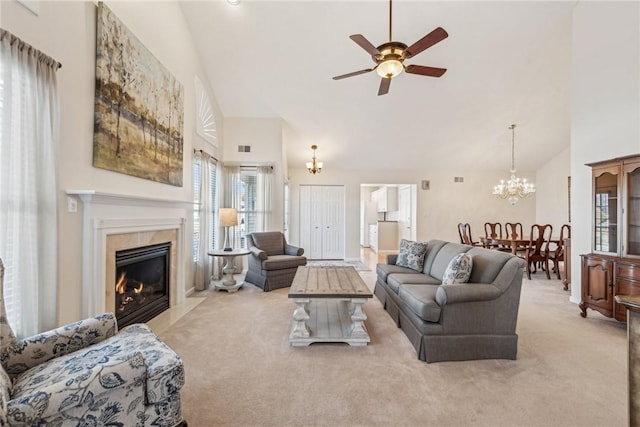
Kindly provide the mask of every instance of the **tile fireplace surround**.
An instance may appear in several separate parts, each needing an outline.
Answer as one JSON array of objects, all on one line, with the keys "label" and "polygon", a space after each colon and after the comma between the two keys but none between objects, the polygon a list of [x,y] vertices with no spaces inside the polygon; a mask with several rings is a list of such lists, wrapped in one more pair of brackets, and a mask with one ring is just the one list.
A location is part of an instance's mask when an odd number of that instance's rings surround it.
[{"label": "tile fireplace surround", "polygon": [[169,302],[171,308],[185,299],[185,249],[185,232],[186,218],[191,208],[191,204],[186,202],[96,192],[92,190],[66,190],[67,195],[81,199],[83,210],[82,241],[82,287],[83,317],[90,317],[107,311],[113,312],[115,308],[115,251],[145,246],[158,243],[171,242],[169,290]]}]

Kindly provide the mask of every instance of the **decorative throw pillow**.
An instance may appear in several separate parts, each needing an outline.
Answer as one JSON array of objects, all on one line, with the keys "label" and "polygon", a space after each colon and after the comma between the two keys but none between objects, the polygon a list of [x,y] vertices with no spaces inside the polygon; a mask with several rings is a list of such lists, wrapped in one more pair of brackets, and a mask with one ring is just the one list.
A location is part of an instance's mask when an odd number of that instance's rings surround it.
[{"label": "decorative throw pillow", "polygon": [[449,263],[442,280],[442,284],[465,283],[469,280],[471,273],[473,264],[471,255],[466,253],[462,253],[455,256]]},{"label": "decorative throw pillow", "polygon": [[0,426],[8,425],[6,417],[7,408],[7,404],[11,398],[11,393],[13,385],[11,380],[6,372],[2,366],[0,366]]},{"label": "decorative throw pillow", "polygon": [[427,243],[421,243],[402,239],[400,243],[400,251],[396,261],[396,265],[410,268],[417,271],[422,271],[424,264],[424,260],[427,249]]}]

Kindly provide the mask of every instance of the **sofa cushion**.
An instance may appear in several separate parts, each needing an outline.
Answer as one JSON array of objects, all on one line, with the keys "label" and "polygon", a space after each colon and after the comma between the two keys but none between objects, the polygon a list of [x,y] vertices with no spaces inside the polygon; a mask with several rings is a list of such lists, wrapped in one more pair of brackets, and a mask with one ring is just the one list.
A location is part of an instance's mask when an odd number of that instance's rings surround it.
[{"label": "sofa cushion", "polygon": [[396,265],[410,268],[416,271],[421,271],[424,264],[424,259],[427,248],[427,243],[423,243],[402,239],[400,243],[400,251],[396,261]]},{"label": "sofa cushion", "polygon": [[456,283],[466,283],[471,275],[473,264],[472,256],[466,253],[462,253],[455,256],[450,262],[443,276],[442,284],[445,285]]},{"label": "sofa cushion", "polygon": [[404,273],[408,274],[415,273],[415,271],[409,268],[405,267],[398,266],[394,264],[377,264],[376,271],[378,277],[384,282],[386,282],[388,278],[388,275],[395,273]]},{"label": "sofa cushion", "polygon": [[438,322],[440,318],[441,308],[436,302],[435,297],[439,286],[427,285],[402,285],[399,290],[399,299],[404,302],[410,310],[422,319],[431,322]]},{"label": "sofa cushion", "polygon": [[267,259],[262,262],[262,268],[265,270],[277,270],[290,268],[294,268],[306,265],[307,259],[303,256],[277,255],[272,255]]},{"label": "sofa cushion", "polygon": [[470,281],[474,283],[491,283],[494,281],[505,265],[513,256],[511,253],[492,250],[490,251],[483,250],[482,248],[473,248],[467,253],[473,256],[473,269],[471,275]]},{"label": "sofa cushion", "polygon": [[409,285],[413,284],[424,285],[439,285],[441,281],[435,279],[428,275],[423,273],[417,273],[402,273],[398,274],[394,273],[390,274],[387,279],[387,283],[392,290],[397,294],[401,285]]},{"label": "sofa cushion", "polygon": [[439,252],[443,247],[449,243],[445,241],[439,240],[430,240],[428,243],[427,252],[425,256],[423,272],[430,275],[432,268],[434,260]]},{"label": "sofa cushion", "polygon": [[446,243],[438,252],[433,262],[431,269],[428,273],[433,277],[441,279],[444,275],[444,273],[450,262],[456,255],[467,252],[473,247],[457,243]]},{"label": "sofa cushion", "polygon": [[283,255],[285,252],[285,244],[284,235],[280,232],[259,232],[257,233],[251,233],[251,237],[253,240],[255,246],[266,252],[267,256],[278,255]]}]

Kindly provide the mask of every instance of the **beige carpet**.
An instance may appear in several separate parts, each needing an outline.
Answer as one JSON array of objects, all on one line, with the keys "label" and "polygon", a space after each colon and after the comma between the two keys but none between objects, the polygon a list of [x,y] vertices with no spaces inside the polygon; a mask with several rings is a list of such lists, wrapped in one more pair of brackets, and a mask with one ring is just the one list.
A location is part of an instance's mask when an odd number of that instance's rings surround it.
[{"label": "beige carpet", "polygon": [[[258,426],[297,426],[306,425],[351,426],[621,426],[627,425],[626,352],[626,327],[591,311],[586,319],[580,318],[578,307],[570,302],[559,281],[548,280],[539,274],[540,279],[524,280],[518,326],[519,341],[518,360],[492,360],[427,364],[416,359],[415,351],[375,298],[365,306],[372,343],[366,347],[352,347],[342,344],[314,344],[309,347],[293,348],[287,344],[293,305],[287,298],[288,288],[266,293],[248,284],[239,293],[207,292],[207,299],[163,333],[161,337],[184,358],[187,382],[182,393],[184,414],[191,427],[223,425]],[[361,276],[373,288],[375,273],[362,271]]]}]

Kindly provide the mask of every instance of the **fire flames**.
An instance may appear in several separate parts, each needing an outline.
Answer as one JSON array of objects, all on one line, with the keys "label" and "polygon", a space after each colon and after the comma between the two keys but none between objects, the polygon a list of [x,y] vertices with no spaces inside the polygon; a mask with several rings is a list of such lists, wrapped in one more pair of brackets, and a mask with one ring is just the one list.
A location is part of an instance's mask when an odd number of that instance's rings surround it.
[{"label": "fire flames", "polygon": [[122,272],[115,286],[116,293],[120,295],[120,305],[117,309],[121,312],[123,312],[129,303],[135,300],[136,296],[142,292],[144,288],[144,283],[134,280],[127,279],[126,272]]}]

